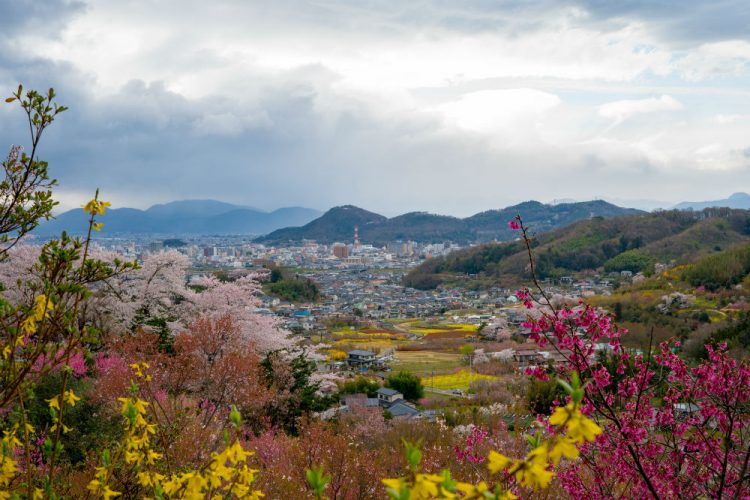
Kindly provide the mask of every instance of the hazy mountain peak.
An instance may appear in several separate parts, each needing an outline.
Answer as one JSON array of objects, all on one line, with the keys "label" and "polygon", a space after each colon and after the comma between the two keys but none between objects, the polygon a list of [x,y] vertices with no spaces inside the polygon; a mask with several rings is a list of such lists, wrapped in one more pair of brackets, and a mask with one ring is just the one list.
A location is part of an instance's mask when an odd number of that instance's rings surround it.
[{"label": "hazy mountain peak", "polygon": [[[321,215],[320,211],[299,207],[284,207],[269,213],[255,209],[215,200],[178,200],[172,202],[155,205],[146,210],[124,208],[108,210],[103,220],[105,227],[102,236],[120,234],[264,234],[283,227],[305,224]],[[64,230],[72,234],[83,234],[87,228],[87,217],[81,209],[74,209],[59,215],[54,219],[44,223],[34,232],[39,235],[58,235]]]},{"label": "hazy mountain peak", "polygon": [[677,204],[674,208],[683,210],[688,209],[697,210],[701,210],[705,208],[722,207],[737,209],[750,209],[750,195],[744,192],[735,192],[732,195],[725,199],[704,201],[688,202],[684,202]]},{"label": "hazy mountain peak", "polygon": [[147,209],[146,212],[156,215],[161,215],[161,216],[178,214],[189,215],[216,215],[232,211],[241,208],[255,211],[260,213],[262,211],[248,207],[240,206],[220,201],[209,199],[195,199],[193,200],[178,200],[161,204],[156,204]]}]

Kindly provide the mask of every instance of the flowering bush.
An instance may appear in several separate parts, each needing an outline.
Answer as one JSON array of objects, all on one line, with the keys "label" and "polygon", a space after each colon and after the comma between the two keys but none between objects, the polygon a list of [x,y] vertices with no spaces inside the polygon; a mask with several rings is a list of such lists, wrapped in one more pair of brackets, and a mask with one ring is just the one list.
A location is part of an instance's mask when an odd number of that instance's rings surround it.
[{"label": "flowering bush", "polygon": [[[582,446],[581,453],[585,459],[570,463],[560,475],[562,485],[573,497],[604,498],[624,495],[641,498],[748,498],[748,464],[750,458],[750,367],[746,361],[739,362],[728,357],[725,344],[707,345],[708,359],[695,366],[690,366],[674,352],[680,348],[680,343],[672,341],[649,347],[644,353],[631,354],[622,347],[619,339],[628,332],[617,327],[609,314],[580,303],[578,307],[556,308],[534,277],[535,291],[523,290],[517,294],[528,308],[541,304],[539,316],[529,318],[524,325],[531,331],[531,338],[540,345],[552,347],[566,359],[556,376],[569,380],[579,378],[589,382],[590,389],[581,403],[582,414],[594,416],[606,430],[593,442]],[[533,256],[527,229],[518,216],[515,220],[526,243],[533,273]],[[533,374],[541,378],[549,376],[544,370],[534,369]],[[549,422],[562,418],[559,407]]]},{"label": "flowering bush", "polygon": [[[585,394],[577,377],[573,377],[572,385],[562,382],[571,400],[566,406],[557,408],[548,422],[550,433],[544,436],[539,432],[528,438],[531,449],[523,459],[513,459],[492,450],[487,457],[487,467],[491,474],[500,476],[494,485],[481,481],[477,485],[454,480],[447,469],[438,474],[426,474],[418,471],[422,456],[419,446],[404,440],[409,476],[383,480],[391,499],[402,500],[441,498],[476,498],[513,499],[518,497],[512,490],[517,486],[534,490],[547,488],[554,475],[553,468],[559,464],[562,458],[575,459],[579,454],[579,447],[591,442],[602,433],[601,428],[581,412],[581,403]],[[458,457],[474,463],[484,462],[483,458],[474,454],[473,448],[487,436],[481,431],[473,431],[467,439],[467,448],[457,450]]]}]

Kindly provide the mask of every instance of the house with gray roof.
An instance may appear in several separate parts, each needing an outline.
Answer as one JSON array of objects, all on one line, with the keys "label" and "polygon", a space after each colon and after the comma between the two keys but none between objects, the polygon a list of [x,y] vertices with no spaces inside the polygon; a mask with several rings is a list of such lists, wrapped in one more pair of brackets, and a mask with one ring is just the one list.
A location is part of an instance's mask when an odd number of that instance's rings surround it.
[{"label": "house with gray roof", "polygon": [[412,405],[408,403],[403,400],[399,400],[387,408],[393,418],[401,418],[399,417],[410,418],[415,417],[420,415],[420,411],[418,410]]},{"label": "house with gray roof", "polygon": [[347,358],[347,362],[350,366],[355,367],[368,367],[372,365],[376,360],[375,353],[366,350],[356,349],[349,352]]},{"label": "house with gray roof", "polygon": [[400,400],[403,400],[403,395],[399,392],[393,389],[382,387],[377,390],[377,397],[379,402],[381,406],[387,407],[395,403]]}]

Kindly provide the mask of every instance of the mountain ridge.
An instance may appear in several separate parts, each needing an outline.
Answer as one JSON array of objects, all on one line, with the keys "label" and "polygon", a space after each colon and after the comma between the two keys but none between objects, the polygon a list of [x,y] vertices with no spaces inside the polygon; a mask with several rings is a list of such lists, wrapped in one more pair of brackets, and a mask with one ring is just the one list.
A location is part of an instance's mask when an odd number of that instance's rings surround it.
[{"label": "mountain ridge", "polygon": [[[649,271],[657,262],[683,264],[750,241],[750,210],[712,208],[701,211],[673,210],[638,214],[621,217],[585,219],[549,232],[534,233],[532,240],[538,278],[557,277],[587,271]],[[502,243],[489,243],[459,250],[442,257],[429,259],[408,274],[404,283],[415,288],[433,288],[441,284],[464,281],[470,276],[497,282],[508,276],[508,282],[517,282],[518,278],[528,279],[528,255],[522,240]]]},{"label": "mountain ridge", "polygon": [[743,192],[735,192],[727,198],[716,200],[689,202],[687,201],[676,204],[673,208],[681,210],[702,210],[708,208],[721,208],[744,209],[750,209],[750,194]]},{"label": "mountain ridge", "polygon": [[645,213],[639,210],[619,207],[601,200],[551,205],[532,200],[508,207],[489,210],[464,218],[420,212],[411,212],[390,218],[350,205],[334,207],[315,220],[301,227],[287,227],[257,238],[256,242],[279,245],[296,243],[305,240],[314,240],[320,243],[330,243],[353,240],[354,226],[358,227],[359,238],[364,243],[380,245],[396,240],[412,240],[424,243],[436,243],[448,241],[463,243],[513,239],[516,235],[506,227],[506,222],[522,212],[538,231],[545,231],[566,225],[581,219],[594,216],[613,217],[630,214]]},{"label": "mountain ridge", "polygon": [[[320,211],[302,207],[283,207],[270,212],[262,211],[258,209],[214,200],[178,200],[172,202],[154,205],[144,210],[125,207],[108,209],[106,215],[100,219],[105,225],[105,234],[111,235],[124,234],[244,234],[255,235],[264,234],[289,225],[304,224],[320,216]],[[59,214],[53,219],[43,222],[33,233],[42,236],[53,236],[65,231],[71,234],[84,234],[89,226],[87,216],[81,209],[74,209]]]}]

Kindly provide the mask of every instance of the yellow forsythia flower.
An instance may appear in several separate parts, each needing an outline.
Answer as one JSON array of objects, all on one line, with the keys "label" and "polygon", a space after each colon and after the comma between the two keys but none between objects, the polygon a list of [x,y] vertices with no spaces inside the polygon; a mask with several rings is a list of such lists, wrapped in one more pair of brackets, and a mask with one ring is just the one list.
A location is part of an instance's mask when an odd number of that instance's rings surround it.
[{"label": "yellow forsythia flower", "polygon": [[531,462],[522,462],[522,466],[514,474],[516,479],[521,485],[535,489],[540,489],[547,488],[553,477],[555,474],[547,469],[547,463]]},{"label": "yellow forsythia flower", "polygon": [[59,396],[56,396],[51,399],[47,400],[50,408],[53,408],[59,411],[60,409]]},{"label": "yellow forsythia flower", "polygon": [[68,390],[64,392],[63,397],[64,401],[65,401],[71,406],[75,406],[76,402],[81,400],[81,398],[75,395],[73,391],[74,390]]},{"label": "yellow forsythia flower", "polygon": [[86,204],[82,206],[83,210],[88,213],[92,215],[104,215],[107,207],[111,207],[111,203],[103,201],[100,201],[96,199],[92,199]]},{"label": "yellow forsythia flower", "polygon": [[489,452],[488,459],[488,469],[492,474],[496,474],[501,471],[508,468],[512,464],[512,460],[505,456],[493,450]]},{"label": "yellow forsythia flower", "polygon": [[563,456],[571,460],[576,459],[579,455],[579,451],[575,444],[576,442],[571,438],[566,436],[553,443],[549,452],[549,457],[553,464],[557,465]]},{"label": "yellow forsythia flower", "polygon": [[602,429],[595,423],[582,414],[576,405],[571,403],[566,406],[556,408],[549,420],[550,424],[558,427],[567,426],[567,436],[577,443],[581,443],[587,441],[594,441],[595,437],[602,433]]}]

